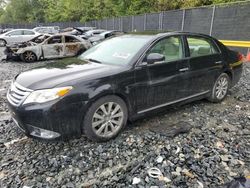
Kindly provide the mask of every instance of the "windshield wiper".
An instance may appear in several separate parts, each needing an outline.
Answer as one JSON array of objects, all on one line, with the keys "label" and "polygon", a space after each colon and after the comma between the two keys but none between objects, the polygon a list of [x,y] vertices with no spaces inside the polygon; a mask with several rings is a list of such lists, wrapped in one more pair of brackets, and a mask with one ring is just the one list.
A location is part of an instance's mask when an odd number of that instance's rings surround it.
[{"label": "windshield wiper", "polygon": [[97,63],[101,64],[103,63],[95,59],[90,58],[85,60]]}]

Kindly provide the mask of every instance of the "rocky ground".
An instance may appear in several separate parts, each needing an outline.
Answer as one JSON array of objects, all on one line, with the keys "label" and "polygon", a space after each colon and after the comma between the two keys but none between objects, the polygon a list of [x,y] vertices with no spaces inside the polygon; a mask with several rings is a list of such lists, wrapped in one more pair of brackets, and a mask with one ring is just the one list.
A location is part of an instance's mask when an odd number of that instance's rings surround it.
[{"label": "rocky ground", "polygon": [[[236,177],[250,175],[250,63],[245,64],[242,78],[238,84],[230,90],[228,97],[221,104],[213,104],[203,100],[165,111],[161,114],[131,123],[116,139],[105,143],[95,143],[88,140],[85,136],[66,142],[43,142],[25,137],[16,127],[10,118],[10,114],[6,105],[6,92],[14,75],[21,71],[47,63],[43,62],[30,64],[9,62],[0,64],[0,183],[0,187],[73,187],[173,187],[180,188],[191,187],[195,188],[218,187],[232,180]],[[160,176],[154,178],[149,176],[148,172],[153,166],[160,170]],[[180,126],[185,133],[173,136]]]}]

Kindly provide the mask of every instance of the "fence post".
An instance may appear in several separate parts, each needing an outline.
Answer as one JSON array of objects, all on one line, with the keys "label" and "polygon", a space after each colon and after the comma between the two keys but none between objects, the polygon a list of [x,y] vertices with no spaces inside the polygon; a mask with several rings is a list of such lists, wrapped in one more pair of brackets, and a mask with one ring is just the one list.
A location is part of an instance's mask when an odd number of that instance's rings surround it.
[{"label": "fence post", "polygon": [[162,29],[161,28],[161,13],[158,13],[158,20],[159,18],[158,25],[158,30]]},{"label": "fence post", "polygon": [[115,28],[115,18],[113,16],[113,31]]},{"label": "fence post", "polygon": [[215,4],[213,7],[211,20],[210,29],[209,35],[212,36],[213,27],[215,12],[215,7],[216,9]]},{"label": "fence post", "polygon": [[146,24],[147,18],[147,14],[144,14],[144,32],[146,29]]},{"label": "fence post", "polygon": [[163,30],[163,24],[164,12],[161,12],[161,30]]},{"label": "fence post", "polygon": [[184,31],[185,17],[186,10],[184,9],[183,9],[182,22],[181,31]]},{"label": "fence post", "polygon": [[133,33],[134,27],[134,16],[132,16],[131,19],[131,30]]},{"label": "fence post", "polygon": [[105,21],[106,20],[105,26],[106,24],[106,30],[108,30],[108,19],[106,17]]},{"label": "fence post", "polygon": [[121,23],[120,21],[121,27],[121,31],[123,31],[123,17],[121,17]]}]

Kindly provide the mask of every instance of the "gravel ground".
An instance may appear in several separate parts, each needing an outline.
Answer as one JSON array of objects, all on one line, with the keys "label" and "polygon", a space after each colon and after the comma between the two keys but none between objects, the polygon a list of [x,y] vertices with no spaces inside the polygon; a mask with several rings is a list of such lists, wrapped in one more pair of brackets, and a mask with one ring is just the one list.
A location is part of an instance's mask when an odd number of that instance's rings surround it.
[{"label": "gravel ground", "polygon": [[[176,187],[180,188],[189,187],[199,188],[208,187],[218,187],[232,180],[236,177],[250,175],[250,63],[245,64],[242,80],[231,90],[228,96],[221,104],[213,104],[203,100],[168,110],[159,115],[146,118],[132,123],[114,140],[104,143],[95,143],[88,140],[85,136],[66,142],[44,142],[28,138],[18,130],[10,118],[10,114],[6,105],[6,91],[12,79],[18,72],[47,63],[41,62],[31,64],[7,62],[9,63],[0,63],[0,177],[0,187],[97,187]],[[148,170],[152,167],[157,167],[163,174],[160,178],[149,177]],[[172,136],[179,127],[186,127],[181,131],[186,133]]]}]

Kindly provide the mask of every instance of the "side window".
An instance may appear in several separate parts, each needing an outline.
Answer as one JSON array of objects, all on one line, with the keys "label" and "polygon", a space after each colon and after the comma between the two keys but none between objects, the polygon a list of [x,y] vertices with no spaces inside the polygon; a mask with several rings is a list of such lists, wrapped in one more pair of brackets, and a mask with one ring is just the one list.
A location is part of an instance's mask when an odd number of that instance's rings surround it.
[{"label": "side window", "polygon": [[32,31],[30,31],[24,30],[24,35],[33,35],[36,34]]},{"label": "side window", "polygon": [[65,36],[65,43],[70,43],[79,42],[79,40],[73,37],[69,36]]},{"label": "side window", "polygon": [[174,61],[178,60],[183,58],[183,49],[181,39],[180,37],[170,37],[163,39],[158,42],[151,48],[147,54],[153,53],[157,53],[161,54],[165,56],[165,62]]},{"label": "side window", "polygon": [[210,40],[202,38],[191,37],[187,37],[187,39],[189,47],[190,53],[190,57],[196,57],[209,55],[214,54],[218,52],[218,49],[214,47],[213,43]]},{"label": "side window", "polygon": [[23,35],[23,31],[21,30],[15,30],[17,31],[13,31],[9,33],[10,36]]},{"label": "side window", "polygon": [[51,44],[62,43],[62,37],[60,36],[55,36],[53,37],[48,40],[48,44]]}]

